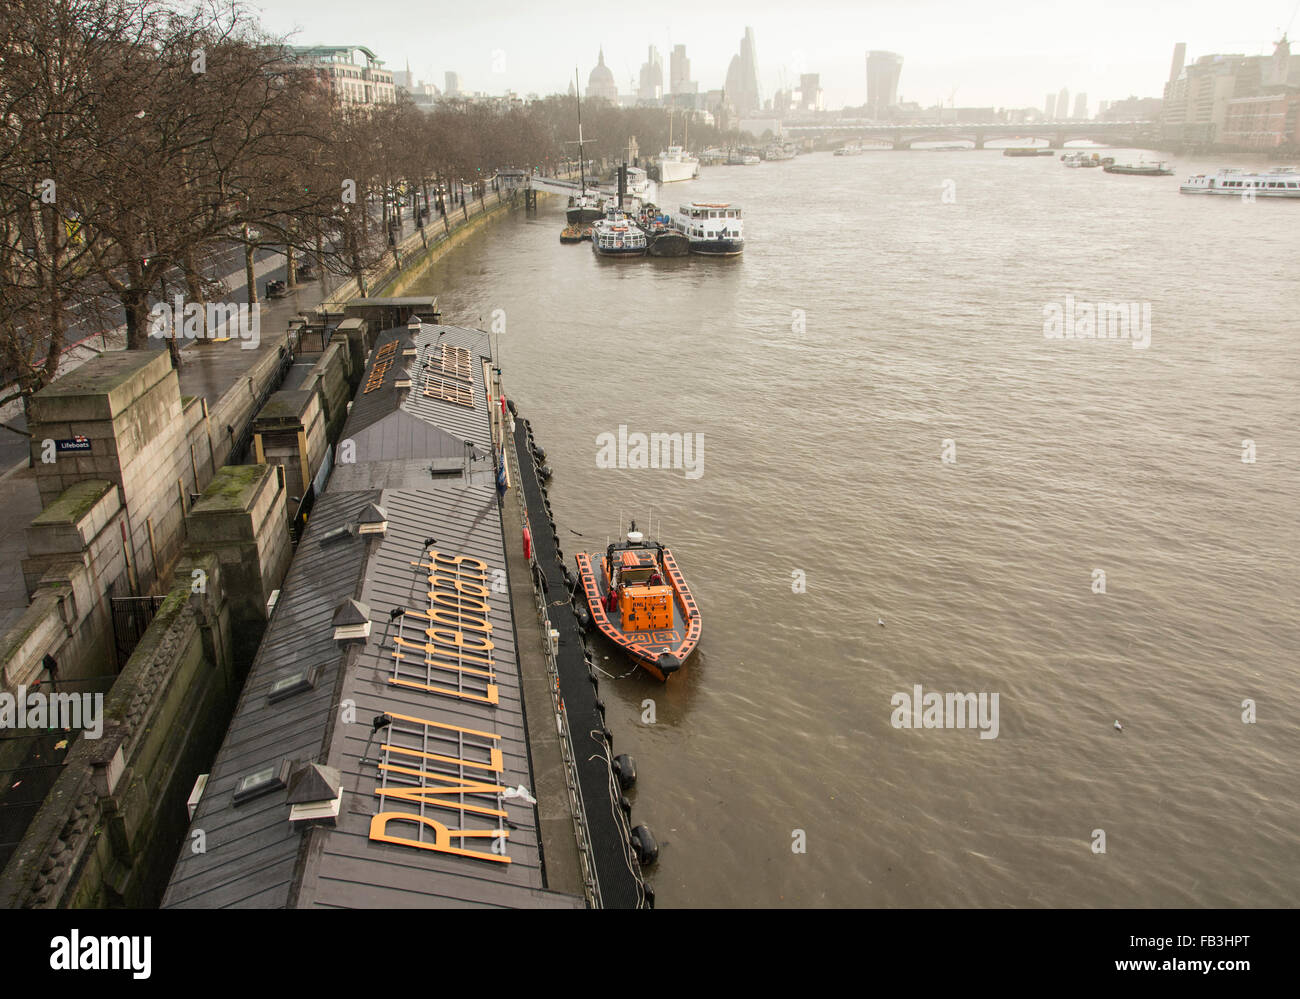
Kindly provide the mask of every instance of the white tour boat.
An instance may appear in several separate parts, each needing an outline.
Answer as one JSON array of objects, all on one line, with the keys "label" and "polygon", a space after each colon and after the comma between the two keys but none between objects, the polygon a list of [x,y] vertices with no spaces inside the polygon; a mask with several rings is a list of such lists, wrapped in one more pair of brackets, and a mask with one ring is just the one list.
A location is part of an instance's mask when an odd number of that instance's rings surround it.
[{"label": "white tour boat", "polygon": [[1190,177],[1179,187],[1180,193],[1240,196],[1248,199],[1254,197],[1289,198],[1300,198],[1300,172],[1294,167],[1280,167],[1265,173],[1251,172],[1233,168],[1223,169],[1212,175],[1201,174]]},{"label": "white tour boat", "polygon": [[648,241],[645,231],[623,210],[611,207],[607,210],[604,218],[594,224],[592,231],[592,250],[597,256],[617,258],[645,256],[647,251]]},{"label": "white tour boat", "polygon": [[742,211],[739,207],[726,203],[693,202],[681,206],[673,221],[676,228],[689,238],[691,253],[715,256],[736,256],[743,252],[744,245]]}]

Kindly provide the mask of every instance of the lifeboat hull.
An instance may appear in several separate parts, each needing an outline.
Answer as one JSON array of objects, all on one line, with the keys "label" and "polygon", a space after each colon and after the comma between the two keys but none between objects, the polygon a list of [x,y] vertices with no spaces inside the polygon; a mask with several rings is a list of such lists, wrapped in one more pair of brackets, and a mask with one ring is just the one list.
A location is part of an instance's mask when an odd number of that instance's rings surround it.
[{"label": "lifeboat hull", "polygon": [[576,557],[579,579],[593,624],[603,634],[627,653],[636,663],[661,682],[680,669],[697,645],[702,629],[699,609],[669,550],[662,551],[667,584],[672,587],[674,604],[673,628],[644,631],[623,630],[618,609],[608,610],[609,586],[602,564],[605,555],[599,553],[578,553]]}]

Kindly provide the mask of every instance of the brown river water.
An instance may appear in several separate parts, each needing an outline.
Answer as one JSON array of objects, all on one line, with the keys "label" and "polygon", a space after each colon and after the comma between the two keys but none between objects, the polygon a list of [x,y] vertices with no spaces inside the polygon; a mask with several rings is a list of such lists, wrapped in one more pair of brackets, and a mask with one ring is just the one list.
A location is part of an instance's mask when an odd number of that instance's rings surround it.
[{"label": "brown river water", "polygon": [[[1179,160],[1172,178],[1136,178],[1063,168],[1057,159],[916,150],[704,169],[699,181],[668,186],[660,202],[729,200],[745,208],[746,253],[737,259],[598,261],[587,244],[560,245],[561,199],[494,224],[435,266],[414,293],[437,293],[447,322],[497,329],[505,383],[555,469],[550,494],[565,554],[600,549],[634,516],[671,547],[703,611],[703,641],[683,670],[662,686],[601,643],[596,656],[617,750],[637,757],[633,819],[650,824],[663,848],[652,877],[659,906],[1294,906],[1300,903],[1300,625],[1300,345],[1300,203],[1178,195],[1184,174],[1249,163]],[[1048,338],[1044,316],[1065,302],[1149,305],[1149,340]],[[598,436],[680,432],[703,446],[682,468],[600,468]],[[997,695],[997,727],[903,727],[895,702],[923,693]]]}]

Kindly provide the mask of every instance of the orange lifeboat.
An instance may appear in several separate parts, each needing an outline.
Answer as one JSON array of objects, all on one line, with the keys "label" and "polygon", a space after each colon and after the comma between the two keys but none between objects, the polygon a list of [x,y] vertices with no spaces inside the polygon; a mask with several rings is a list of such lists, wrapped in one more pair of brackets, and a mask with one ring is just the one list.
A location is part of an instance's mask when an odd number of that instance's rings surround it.
[{"label": "orange lifeboat", "polygon": [[579,578],[594,627],[622,648],[644,669],[661,681],[680,669],[699,641],[702,624],[699,609],[669,549],[658,543],[647,543],[633,522],[625,540],[611,544],[603,553],[580,553],[576,555]]}]

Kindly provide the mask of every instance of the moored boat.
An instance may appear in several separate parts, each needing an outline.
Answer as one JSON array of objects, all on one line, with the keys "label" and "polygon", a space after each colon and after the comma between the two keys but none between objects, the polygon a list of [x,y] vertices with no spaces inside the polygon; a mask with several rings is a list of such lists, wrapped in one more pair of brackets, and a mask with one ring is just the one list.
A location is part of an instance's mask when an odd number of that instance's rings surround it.
[{"label": "moored boat", "polygon": [[786,143],[774,141],[763,150],[763,158],[768,161],[781,161],[794,159],[798,151],[793,143]]},{"label": "moored boat", "polygon": [[699,160],[689,154],[680,146],[670,146],[658,157],[658,170],[660,183],[671,183],[685,181],[697,178],[699,174]]},{"label": "moored boat", "polygon": [[[574,224],[597,221],[603,214],[603,204],[597,194],[588,192],[586,180],[586,165],[581,116],[581,98],[577,102],[577,117],[580,183],[577,193],[569,197],[566,213],[567,223]],[[575,68],[575,85],[578,79],[577,72]]]},{"label": "moored boat", "polygon": [[686,235],[690,243],[691,252],[703,255],[718,256],[736,256],[743,252],[744,246],[742,212],[739,207],[726,203],[692,202],[681,206],[674,220],[674,224],[678,231]]},{"label": "moored boat", "polygon": [[592,225],[588,223],[576,223],[568,225],[561,231],[560,238],[560,242],[568,244],[577,243],[591,238]]},{"label": "moored boat", "polygon": [[1025,147],[1013,147],[1002,150],[1005,157],[1026,157],[1049,156],[1054,155],[1054,151],[1049,148]]},{"label": "moored boat", "polygon": [[604,214],[602,200],[598,195],[584,191],[577,195],[570,196],[566,212],[566,221],[572,225],[593,222],[602,218]]},{"label": "moored boat", "polygon": [[1256,197],[1281,198],[1300,198],[1300,172],[1294,167],[1280,167],[1266,173],[1250,172],[1234,168],[1223,169],[1212,175],[1195,175],[1187,179],[1179,188],[1180,193],[1239,196],[1248,199]]},{"label": "moored boat", "polygon": [[645,231],[626,213],[618,209],[612,208],[607,211],[606,216],[592,227],[591,239],[593,252],[598,256],[616,258],[644,256],[647,252],[648,240]]},{"label": "moored boat", "polygon": [[690,240],[685,234],[674,229],[666,229],[661,231],[652,232],[648,238],[648,255],[655,257],[680,257],[689,255],[691,251]]},{"label": "moored boat", "polygon": [[1140,160],[1138,164],[1118,164],[1113,162],[1104,164],[1104,171],[1107,173],[1136,176],[1165,176],[1172,175],[1173,169],[1164,161],[1159,161],[1155,163],[1148,163]]},{"label": "moored boat", "polygon": [[660,543],[647,542],[633,521],[625,540],[610,544],[604,552],[576,554],[579,581],[595,628],[626,651],[637,663],[662,682],[679,670],[698,643],[702,627],[700,611],[669,549]]},{"label": "moored boat", "polygon": [[1064,166],[1068,168],[1096,168],[1104,165],[1102,160],[1097,153],[1089,153],[1082,151],[1074,151],[1061,154],[1061,160]]}]

